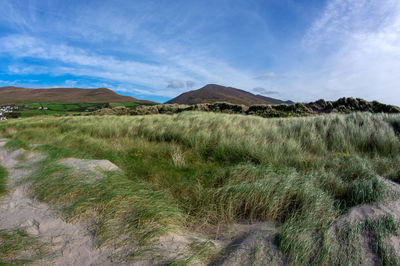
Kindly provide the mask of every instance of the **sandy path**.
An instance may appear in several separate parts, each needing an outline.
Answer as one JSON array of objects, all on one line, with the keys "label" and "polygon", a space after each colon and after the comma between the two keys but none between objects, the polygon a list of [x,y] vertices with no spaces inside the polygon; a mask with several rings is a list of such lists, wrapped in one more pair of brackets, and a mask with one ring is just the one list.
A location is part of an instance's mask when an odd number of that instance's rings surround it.
[{"label": "sandy path", "polygon": [[50,208],[47,204],[41,203],[28,197],[27,191],[30,184],[18,184],[20,180],[32,173],[33,169],[26,165],[20,165],[17,158],[23,154],[26,156],[28,164],[40,160],[43,155],[22,150],[12,151],[3,148],[7,140],[0,140],[0,164],[4,166],[8,172],[8,186],[9,194],[0,200],[0,228],[4,229],[23,228],[30,234],[34,236],[38,236],[43,241],[50,244],[51,252],[52,255],[34,263],[40,265],[111,265],[119,263],[113,263],[108,258],[111,253],[108,249],[96,249],[93,238],[83,226],[78,224],[71,224],[64,222],[56,212]]}]

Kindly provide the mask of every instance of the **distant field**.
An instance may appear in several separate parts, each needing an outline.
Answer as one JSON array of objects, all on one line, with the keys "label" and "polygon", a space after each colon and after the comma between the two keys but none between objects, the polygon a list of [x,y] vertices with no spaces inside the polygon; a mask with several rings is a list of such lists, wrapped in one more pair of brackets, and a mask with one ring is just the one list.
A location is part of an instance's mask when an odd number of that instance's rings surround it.
[{"label": "distant field", "polygon": [[121,106],[128,107],[135,107],[140,105],[136,103],[132,103],[128,102],[126,103],[110,103],[110,107],[114,108],[115,107]]},{"label": "distant field", "polygon": [[41,104],[39,103],[30,103],[26,104],[17,104],[15,105],[21,108],[27,107],[28,108],[37,108],[41,106]]},{"label": "distant field", "polygon": [[[279,227],[278,247],[293,265],[356,265],[364,258],[357,251],[359,228],[350,228],[353,235],[345,234],[347,242],[336,242],[328,238],[328,229],[340,216],[356,205],[384,201],[387,190],[378,177],[384,177],[398,182],[400,174],[400,115],[357,113],[346,115],[332,114],[312,117],[267,119],[259,117],[198,112],[185,112],[171,115],[63,117],[58,118],[11,120],[0,124],[0,136],[11,138],[10,147],[27,147],[29,143],[46,144],[39,148],[50,156],[33,178],[33,192],[41,200],[55,204],[68,203],[65,215],[72,220],[85,219],[94,212],[98,214],[96,237],[103,243],[118,241],[117,236],[124,235],[131,241],[145,241],[166,233],[184,231],[203,232],[222,225],[236,222],[274,221]],[[107,159],[115,163],[126,173],[122,176],[111,176],[89,185],[72,177],[58,176],[59,170],[54,161],[64,157]],[[382,261],[394,261],[389,252],[379,245],[379,250]],[[346,249],[338,255],[340,249]]]},{"label": "distant field", "polygon": [[42,103],[15,104],[20,109],[14,111],[14,116],[23,117],[30,117],[40,115],[52,115],[57,114],[61,115],[68,114],[76,114],[95,111],[104,108],[123,106],[128,108],[133,107],[140,106],[136,103],[125,102],[127,103],[72,103],[50,102],[44,102]]}]

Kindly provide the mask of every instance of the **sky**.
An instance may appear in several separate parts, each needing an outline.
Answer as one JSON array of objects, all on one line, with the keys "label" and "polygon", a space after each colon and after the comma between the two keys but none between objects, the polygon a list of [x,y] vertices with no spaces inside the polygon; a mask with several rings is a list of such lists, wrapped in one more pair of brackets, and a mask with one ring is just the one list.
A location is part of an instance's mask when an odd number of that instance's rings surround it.
[{"label": "sky", "polygon": [[20,86],[33,88],[52,87],[110,88],[119,93],[137,98],[163,102],[186,91],[199,88],[210,83],[233,87],[275,98],[305,102],[320,99],[335,100],[341,97],[358,97],[400,106],[400,0],[177,0],[101,0],[0,0],[0,86]]}]

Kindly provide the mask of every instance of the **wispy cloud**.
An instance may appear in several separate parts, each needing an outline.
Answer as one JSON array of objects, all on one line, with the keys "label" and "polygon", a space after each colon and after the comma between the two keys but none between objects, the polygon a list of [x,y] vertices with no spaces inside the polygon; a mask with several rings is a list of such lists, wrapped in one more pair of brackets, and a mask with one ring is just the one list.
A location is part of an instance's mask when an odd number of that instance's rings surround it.
[{"label": "wispy cloud", "polygon": [[262,87],[255,87],[257,88],[253,88],[253,91],[260,94],[265,95],[275,95],[280,93],[278,91],[270,90],[266,89]]},{"label": "wispy cloud", "polygon": [[180,89],[185,87],[185,84],[181,81],[177,80],[174,80],[170,81],[167,87],[170,88],[176,89]]},{"label": "wispy cloud", "polygon": [[279,77],[279,75],[278,75],[274,72],[269,72],[265,73],[254,78],[257,79],[261,80],[266,79],[273,79]]},{"label": "wispy cloud", "polygon": [[14,73],[43,73],[46,69],[48,73],[61,74],[68,74],[96,76],[113,80],[136,83],[161,87],[170,76],[179,76],[188,78],[176,69],[158,64],[152,64],[140,62],[132,60],[119,60],[112,56],[106,56],[88,52],[83,49],[72,47],[62,44],[49,43],[33,37],[24,35],[10,35],[0,39],[0,42],[4,44],[0,48],[0,53],[6,53],[10,55],[14,58],[33,58],[54,61],[58,61],[62,63],[51,67],[28,65],[19,64],[17,65],[10,65],[9,70]]},{"label": "wispy cloud", "polygon": [[[62,63],[51,67],[19,64],[9,66],[10,71],[17,74],[30,73],[41,73],[46,72],[56,74],[66,74],[83,75],[108,79],[115,81],[139,84],[155,88],[163,88],[171,77],[179,77],[179,79],[170,83],[166,88],[181,88],[185,87],[184,82],[178,80],[190,80],[194,77],[199,81],[190,81],[188,85],[201,84],[205,82],[210,82],[247,87],[249,82],[254,83],[251,78],[252,74],[247,74],[224,63],[210,58],[198,56],[194,54],[190,56],[169,55],[165,55],[160,62],[152,63],[147,63],[134,60],[121,60],[109,55],[103,55],[87,51],[85,49],[73,47],[63,44],[52,43],[35,37],[24,35],[10,35],[0,39],[4,45],[0,47],[0,53],[10,55],[14,58],[35,58],[50,61],[58,61]],[[170,93],[160,92],[166,95]]]},{"label": "wispy cloud", "polygon": [[355,96],[370,99],[375,99],[394,104],[400,104],[400,92],[398,88],[400,81],[400,75],[395,74],[400,67],[400,2],[391,0],[375,1],[359,0],[355,1],[339,0],[333,0],[328,4],[324,13],[313,25],[303,39],[303,49],[308,61],[303,66],[303,71],[298,69],[293,71],[295,75],[299,77],[291,82],[293,93],[305,99],[322,95],[329,98],[337,98],[341,96]]},{"label": "wispy cloud", "polygon": [[188,88],[190,90],[197,84],[193,81],[186,81],[186,88]]}]

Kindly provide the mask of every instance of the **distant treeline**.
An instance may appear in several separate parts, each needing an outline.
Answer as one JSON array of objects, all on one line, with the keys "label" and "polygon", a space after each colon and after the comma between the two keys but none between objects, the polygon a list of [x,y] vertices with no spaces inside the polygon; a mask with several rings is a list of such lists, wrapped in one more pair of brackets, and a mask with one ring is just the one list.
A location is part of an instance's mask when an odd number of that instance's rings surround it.
[{"label": "distant treeline", "polygon": [[195,111],[216,112],[237,114],[254,115],[265,117],[288,117],[305,116],[326,113],[344,113],[359,112],[382,113],[400,113],[400,108],[396,106],[388,105],[375,101],[370,102],[359,98],[347,98],[343,97],[336,101],[330,101],[320,100],[308,103],[303,103],[271,105],[252,105],[250,106],[226,103],[195,104],[193,105],[169,104],[163,104],[148,106],[139,106],[132,108],[120,107],[110,108],[106,108],[90,113],[96,115],[137,115],[160,114],[172,114],[187,111]]}]

